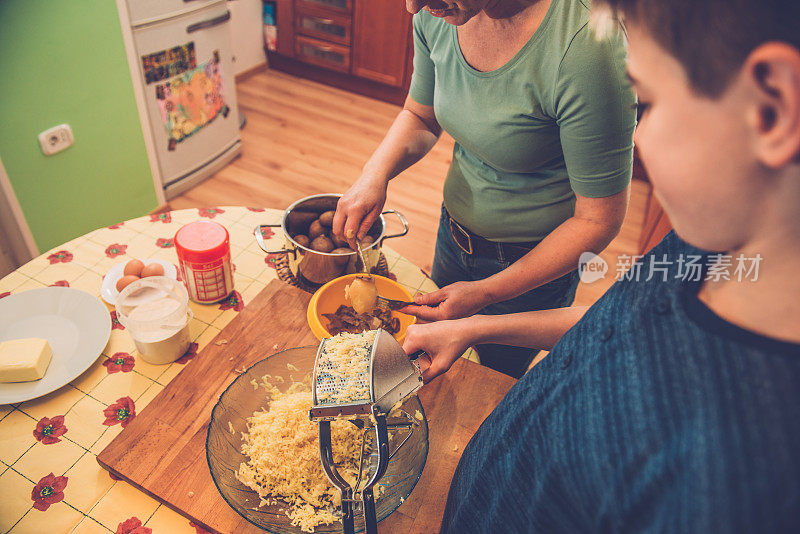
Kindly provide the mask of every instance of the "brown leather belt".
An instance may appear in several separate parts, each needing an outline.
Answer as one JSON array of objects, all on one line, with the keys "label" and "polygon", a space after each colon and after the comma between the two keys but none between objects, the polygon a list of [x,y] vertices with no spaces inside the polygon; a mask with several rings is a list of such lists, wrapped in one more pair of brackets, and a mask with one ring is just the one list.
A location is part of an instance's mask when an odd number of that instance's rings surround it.
[{"label": "brown leather belt", "polygon": [[490,258],[513,263],[525,255],[537,245],[540,241],[535,241],[516,243],[507,243],[491,241],[477,234],[462,226],[450,216],[449,212],[445,208],[445,212],[448,218],[449,226],[452,237],[461,250],[468,254]]}]

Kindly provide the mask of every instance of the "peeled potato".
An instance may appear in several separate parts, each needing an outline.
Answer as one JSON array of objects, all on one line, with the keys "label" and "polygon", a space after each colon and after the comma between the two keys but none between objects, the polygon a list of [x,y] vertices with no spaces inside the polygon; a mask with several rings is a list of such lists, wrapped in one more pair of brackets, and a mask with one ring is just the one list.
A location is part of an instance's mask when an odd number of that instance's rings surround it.
[{"label": "peeled potato", "polygon": [[120,292],[126,287],[133,282],[140,279],[140,277],[135,275],[125,275],[118,280],[116,284],[116,289]]},{"label": "peeled potato", "polygon": [[362,248],[367,248],[367,247],[375,242],[375,238],[371,235],[367,235],[362,239],[360,241]]},{"label": "peeled potato", "polygon": [[322,225],[319,220],[315,220],[310,225],[308,234],[310,239],[314,240],[314,239],[325,234],[325,229]]},{"label": "peeled potato", "polygon": [[157,263],[151,263],[144,267],[141,273],[141,277],[156,276],[164,276],[164,267]]},{"label": "peeled potato", "polygon": [[132,275],[137,277],[141,276],[142,270],[145,266],[143,262],[137,259],[132,259],[125,264],[123,272],[124,276]]},{"label": "peeled potato", "polygon": [[373,280],[366,278],[356,277],[349,285],[345,286],[345,296],[350,302],[356,313],[361,314],[369,313],[376,307],[378,294]]},{"label": "peeled potato", "polygon": [[334,215],[335,215],[335,210],[331,210],[323,213],[319,216],[319,222],[324,226],[329,228],[332,227]]},{"label": "peeled potato", "polygon": [[319,252],[330,252],[334,249],[334,245],[332,241],[324,236],[320,236],[311,241],[310,248]]},{"label": "peeled potato", "polygon": [[308,236],[302,234],[298,234],[293,237],[293,238],[295,242],[301,246],[305,247],[309,247],[311,241]]}]

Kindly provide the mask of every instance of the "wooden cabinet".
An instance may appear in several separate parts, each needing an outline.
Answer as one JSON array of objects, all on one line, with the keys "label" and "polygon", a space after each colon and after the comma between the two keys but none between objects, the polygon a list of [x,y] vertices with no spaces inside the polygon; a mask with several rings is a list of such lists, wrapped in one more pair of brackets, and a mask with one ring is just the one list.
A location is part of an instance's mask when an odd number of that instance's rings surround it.
[{"label": "wooden cabinet", "polygon": [[295,19],[295,32],[316,38],[347,46],[351,44],[351,17],[344,15],[335,15],[312,9],[299,7]]},{"label": "wooden cabinet", "polygon": [[358,31],[353,42],[353,74],[399,88],[403,85],[407,58],[411,44],[411,18],[405,7],[405,2],[397,0],[362,0],[357,3],[353,22]]},{"label": "wooden cabinet", "polygon": [[405,10],[405,3],[399,0],[273,0],[276,4],[276,22],[278,29],[278,51],[268,53],[270,67],[394,103],[403,103],[410,81],[413,50],[411,35],[411,15]]},{"label": "wooden cabinet", "polygon": [[350,66],[350,48],[298,35],[296,38],[296,58],[302,61],[323,67],[337,70],[345,72],[349,72]]},{"label": "wooden cabinet", "polygon": [[300,6],[323,8],[329,9],[334,12],[351,13],[353,6],[353,0],[297,0],[297,4]]}]

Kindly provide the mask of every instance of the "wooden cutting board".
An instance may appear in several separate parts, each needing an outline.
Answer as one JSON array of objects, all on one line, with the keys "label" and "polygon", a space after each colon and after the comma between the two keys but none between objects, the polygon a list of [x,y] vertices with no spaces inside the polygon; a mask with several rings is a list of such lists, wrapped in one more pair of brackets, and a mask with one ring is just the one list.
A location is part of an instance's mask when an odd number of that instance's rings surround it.
[{"label": "wooden cutting board", "polygon": [[[272,282],[219,333],[215,340],[227,340],[226,344],[209,343],[96,458],[102,466],[208,530],[224,533],[254,533],[262,531],[242,518],[225,502],[212,481],[205,455],[205,440],[212,410],[222,392],[238,376],[233,370],[249,366],[280,349],[317,344],[306,322],[306,309],[311,295],[276,280]],[[438,532],[451,479],[462,450],[482,422],[514,383],[512,378],[461,358],[450,371],[421,390],[419,396],[428,417],[430,447],[426,466],[415,489],[398,510],[378,524],[384,534]]]}]

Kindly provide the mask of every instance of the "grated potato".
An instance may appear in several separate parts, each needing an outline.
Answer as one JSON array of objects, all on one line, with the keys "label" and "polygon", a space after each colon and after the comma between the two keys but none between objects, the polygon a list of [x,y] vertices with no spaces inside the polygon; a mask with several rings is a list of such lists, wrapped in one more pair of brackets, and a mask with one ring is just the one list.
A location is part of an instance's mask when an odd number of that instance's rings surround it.
[{"label": "grated potato", "polygon": [[[277,504],[279,498],[289,504],[286,514],[295,526],[299,526],[304,532],[313,532],[317,525],[328,525],[340,519],[335,512],[342,502],[339,490],[328,481],[319,458],[318,426],[307,417],[313,401],[309,383],[295,383],[284,393],[263,378],[263,383],[271,400],[268,409],[254,413],[247,421],[247,433],[243,433],[244,442],[241,451],[249,459],[240,465],[236,475],[237,479],[258,493],[261,498],[260,506]],[[334,446],[334,460],[340,473],[351,486],[355,486],[360,455],[361,433],[355,426],[345,421],[334,421],[330,424]]]},{"label": "grated potato", "polygon": [[317,403],[333,403],[337,404],[358,401],[370,401],[370,354],[377,330],[367,332],[356,334],[344,332],[330,338],[326,342],[318,363],[318,374],[322,369],[328,375],[323,380],[333,385],[333,391],[317,388]]}]

